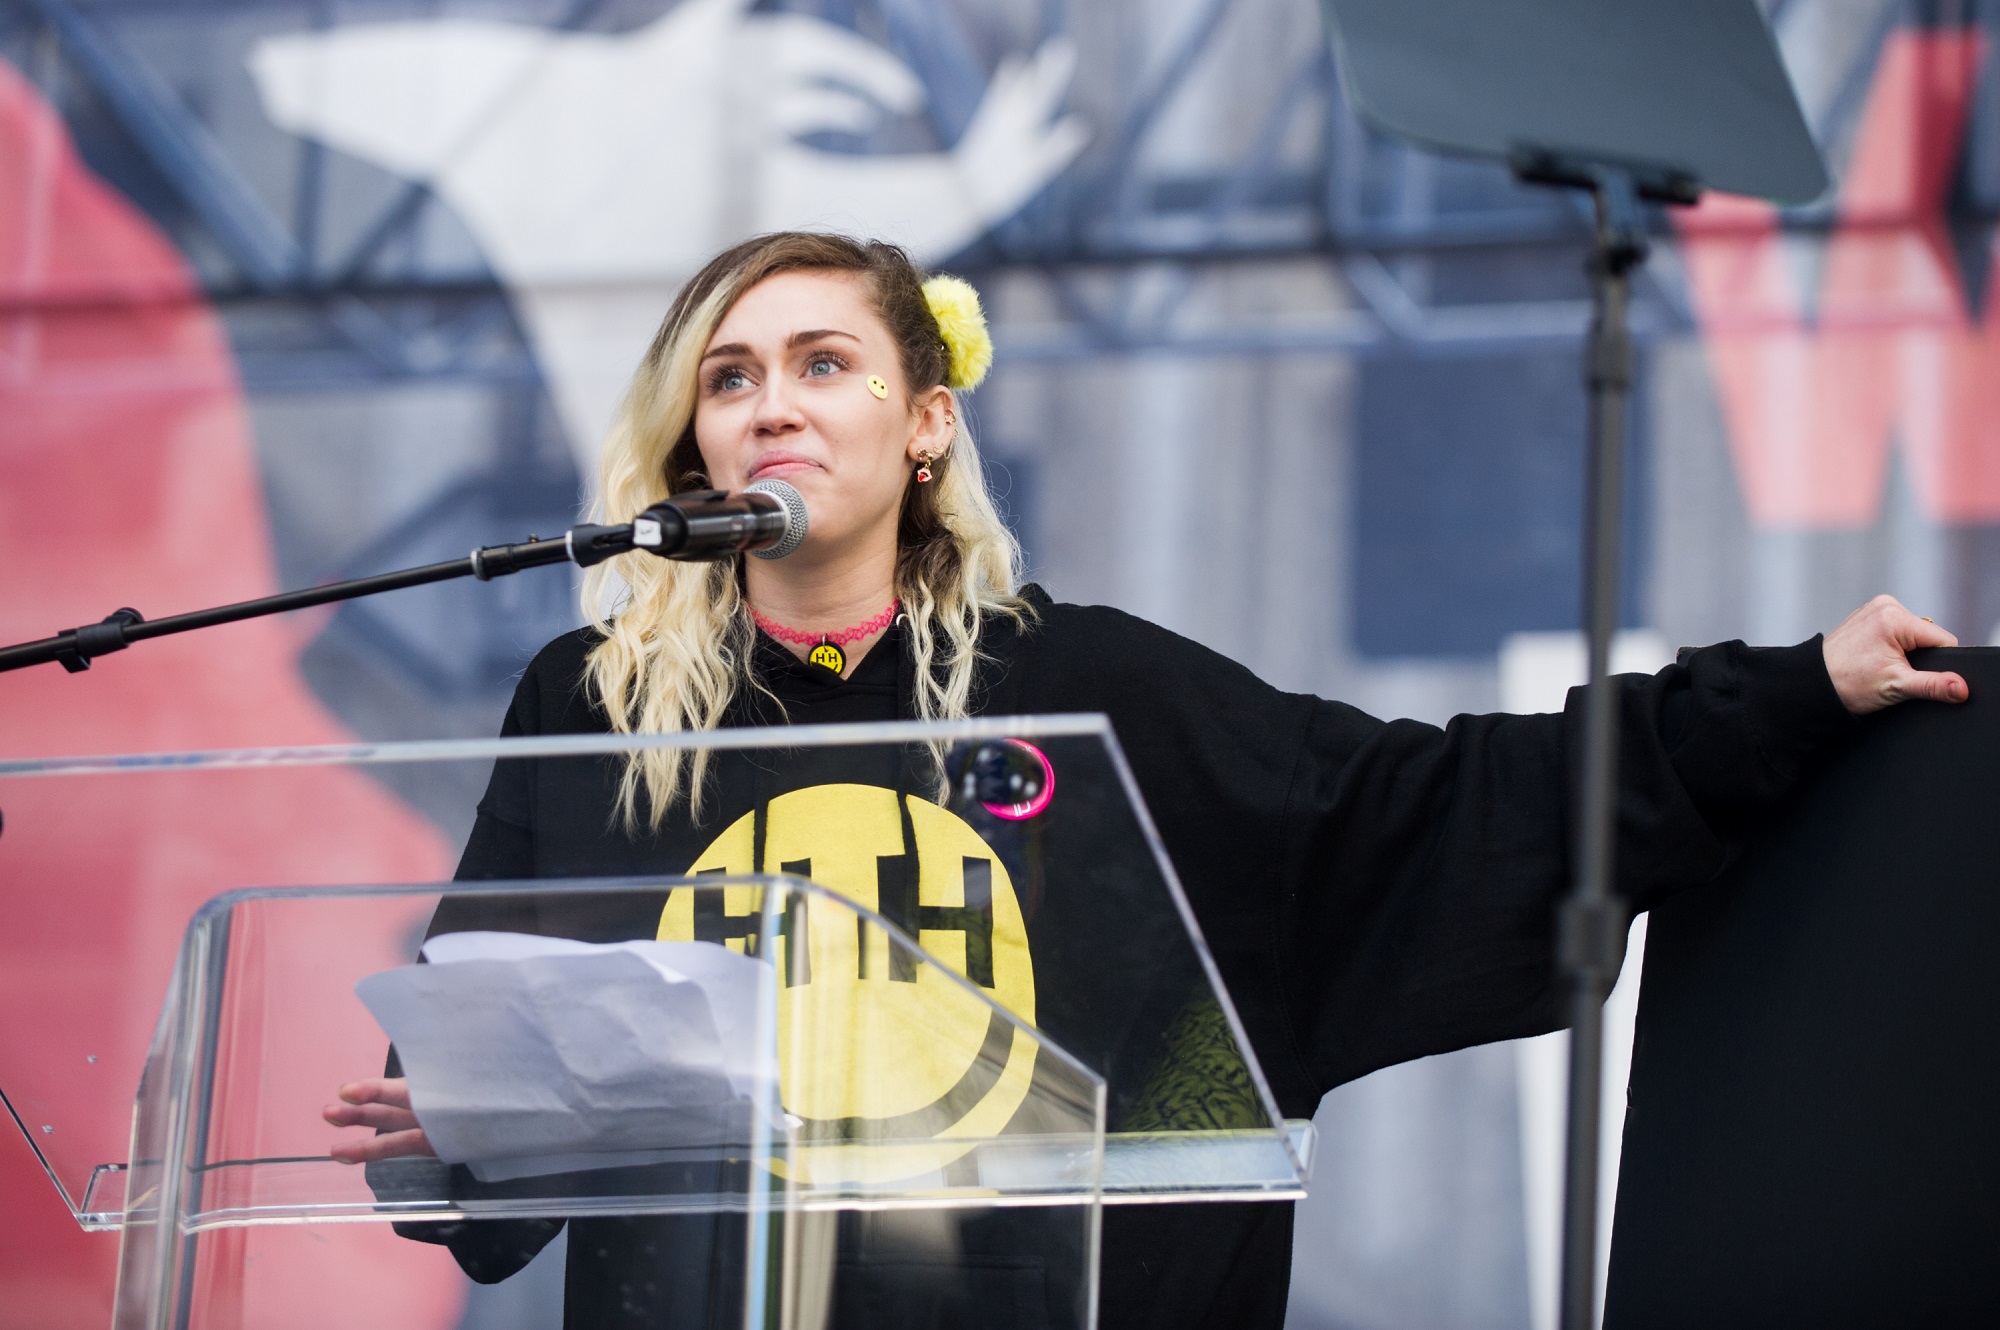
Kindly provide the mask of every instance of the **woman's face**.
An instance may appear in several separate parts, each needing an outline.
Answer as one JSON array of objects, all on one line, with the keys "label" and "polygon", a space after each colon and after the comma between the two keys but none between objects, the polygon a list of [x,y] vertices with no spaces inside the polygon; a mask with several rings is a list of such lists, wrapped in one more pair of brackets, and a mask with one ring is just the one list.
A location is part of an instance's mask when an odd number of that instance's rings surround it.
[{"label": "woman's face", "polygon": [[[892,337],[872,307],[864,277],[850,273],[793,271],[770,276],[745,292],[719,323],[702,363],[694,424],[696,442],[712,485],[732,492],[758,480],[781,477],[804,495],[811,519],[806,553],[831,554],[847,546],[886,539],[893,545],[902,496],[920,453],[941,451],[948,437],[944,425],[948,393],[934,386],[913,402]],[[887,386],[886,397],[871,391],[871,376]]]}]

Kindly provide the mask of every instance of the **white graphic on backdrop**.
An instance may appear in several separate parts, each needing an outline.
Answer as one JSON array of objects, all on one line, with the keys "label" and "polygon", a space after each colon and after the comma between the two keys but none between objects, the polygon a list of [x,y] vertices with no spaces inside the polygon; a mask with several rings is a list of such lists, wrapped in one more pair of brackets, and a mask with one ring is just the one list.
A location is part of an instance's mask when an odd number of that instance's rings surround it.
[{"label": "white graphic on backdrop", "polygon": [[686,0],[657,22],[629,34],[567,33],[494,22],[448,19],[360,24],[263,40],[248,61],[271,121],[432,187],[462,216],[514,298],[587,476],[630,374],[678,286],[710,255],[741,236],[772,229],[828,229],[900,241],[923,263],[948,255],[1012,214],[1072,161],[1087,137],[1077,118],[1057,114],[1074,66],[1073,48],[1061,41],[999,67],[961,140],[950,152],[872,156],[819,151],[797,141],[813,131],[867,133],[887,114],[920,110],[924,89],[906,65],[853,32],[804,15],[746,14],[749,0]]}]

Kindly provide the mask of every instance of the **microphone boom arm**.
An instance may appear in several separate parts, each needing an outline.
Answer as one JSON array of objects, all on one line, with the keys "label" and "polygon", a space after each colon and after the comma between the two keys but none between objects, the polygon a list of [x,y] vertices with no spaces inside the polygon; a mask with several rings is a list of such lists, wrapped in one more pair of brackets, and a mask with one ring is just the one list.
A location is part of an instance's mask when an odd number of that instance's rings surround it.
[{"label": "microphone boom arm", "polygon": [[562,539],[483,547],[461,559],[322,585],[149,621],[133,608],[121,608],[97,623],[66,630],[53,637],[0,648],[0,673],[47,663],[59,663],[71,674],[86,671],[95,657],[126,649],[133,642],[468,576],[487,580],[537,566],[571,561],[586,566],[631,548],[629,526],[578,526]]},{"label": "microphone boom arm", "polygon": [[563,538],[477,548],[462,559],[354,579],[149,621],[136,610],[123,607],[97,623],[66,630],[52,637],[0,648],[0,673],[46,663],[59,663],[71,674],[86,671],[95,657],[126,649],[133,642],[467,576],[485,581],[533,567],[568,562],[584,568],[637,549],[671,560],[699,561],[725,558],[744,551],[768,558],[788,556],[804,538],[807,514],[796,490],[779,480],[753,484],[739,496],[709,489],[675,495],[651,506],[630,524],[574,526]]}]

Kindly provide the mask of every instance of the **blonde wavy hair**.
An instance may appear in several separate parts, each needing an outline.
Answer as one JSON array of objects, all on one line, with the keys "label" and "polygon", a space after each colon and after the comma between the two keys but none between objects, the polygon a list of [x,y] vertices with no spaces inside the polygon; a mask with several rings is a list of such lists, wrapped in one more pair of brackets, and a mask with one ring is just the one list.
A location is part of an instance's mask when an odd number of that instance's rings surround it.
[{"label": "blonde wavy hair", "polygon": [[[895,341],[912,394],[949,383],[950,353],[922,290],[924,275],[899,247],[826,234],[786,232],[746,240],[716,257],[680,291],[634,375],[604,447],[594,521],[623,524],[668,495],[708,485],[693,432],[699,365],[720,322],[744,292],[775,273],[799,270],[857,274],[867,283],[873,306]],[[678,563],[635,551],[589,570],[583,588],[584,613],[604,636],[587,658],[586,683],[616,732],[653,734],[714,729],[722,724],[736,698],[759,686],[751,671],[756,634],[745,597],[741,557],[718,563]],[[1022,623],[1030,610],[1020,596],[1021,550],[991,501],[973,438],[960,412],[955,439],[933,467],[932,484],[907,484],[900,512],[895,590],[903,605],[915,669],[914,712],[924,720],[968,716],[982,625],[994,616]],[[699,820],[710,754],[653,749],[630,756],[617,801],[626,831],[658,827],[683,797]]]}]

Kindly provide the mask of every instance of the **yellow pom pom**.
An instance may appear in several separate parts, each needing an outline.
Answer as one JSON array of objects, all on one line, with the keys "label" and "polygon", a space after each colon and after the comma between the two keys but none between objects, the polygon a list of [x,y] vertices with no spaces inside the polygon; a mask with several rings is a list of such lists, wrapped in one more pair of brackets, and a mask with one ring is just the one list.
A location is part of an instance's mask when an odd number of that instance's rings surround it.
[{"label": "yellow pom pom", "polygon": [[971,390],[983,380],[993,361],[993,345],[977,291],[963,279],[948,275],[937,275],[926,281],[922,288],[926,301],[938,324],[947,352],[946,386],[955,390]]}]

